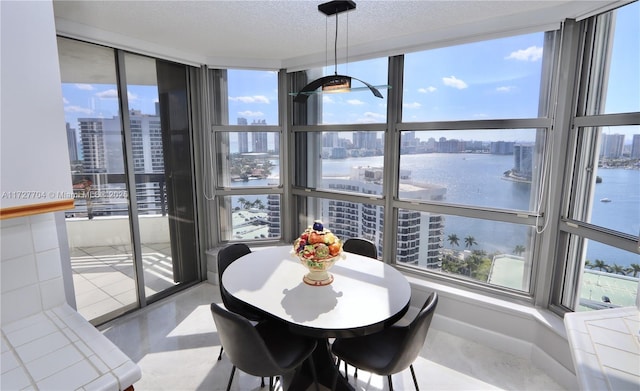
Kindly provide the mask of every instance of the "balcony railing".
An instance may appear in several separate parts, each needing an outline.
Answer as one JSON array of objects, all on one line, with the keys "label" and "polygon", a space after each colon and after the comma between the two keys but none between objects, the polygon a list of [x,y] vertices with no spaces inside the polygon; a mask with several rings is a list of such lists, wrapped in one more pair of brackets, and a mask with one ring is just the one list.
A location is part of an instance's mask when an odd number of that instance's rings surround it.
[{"label": "balcony railing", "polygon": [[[69,218],[87,217],[91,219],[97,216],[125,216],[129,214],[129,193],[126,186],[126,176],[122,174],[91,173],[87,174],[73,174],[72,179],[74,187],[72,196],[75,202],[75,208],[64,215]],[[139,215],[160,215],[165,216],[167,212],[167,190],[164,173],[151,174],[146,173],[144,174],[135,174],[136,191],[135,192]]]}]

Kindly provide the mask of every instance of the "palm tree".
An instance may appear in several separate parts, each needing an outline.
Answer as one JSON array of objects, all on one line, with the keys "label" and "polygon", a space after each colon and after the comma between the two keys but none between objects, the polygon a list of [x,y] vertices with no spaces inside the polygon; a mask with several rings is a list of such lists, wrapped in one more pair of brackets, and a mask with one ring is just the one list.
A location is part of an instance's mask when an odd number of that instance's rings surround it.
[{"label": "palm tree", "polygon": [[237,201],[241,208],[243,209],[247,208],[246,207],[247,200],[243,197],[239,197]]},{"label": "palm tree", "polygon": [[455,234],[449,234],[447,240],[449,242],[451,246],[459,246],[459,239],[457,235]]},{"label": "palm tree", "polygon": [[609,266],[603,261],[599,259],[596,259],[594,263],[593,269],[594,268],[596,268],[600,270],[600,271],[604,270],[608,271],[609,270]]},{"label": "palm tree", "polygon": [[640,265],[632,263],[631,265],[630,263],[630,269],[629,267],[630,273],[633,273],[633,277],[637,277],[638,273],[640,273]]},{"label": "palm tree", "polygon": [[626,275],[624,267],[616,264],[614,263],[610,268],[612,273]]},{"label": "palm tree", "polygon": [[469,248],[473,246],[478,244],[473,236],[469,235],[464,239],[465,241],[465,247],[467,247]]},{"label": "palm tree", "polygon": [[519,256],[523,254],[525,251],[526,250],[524,246],[522,245],[516,245],[513,251],[514,254]]},{"label": "palm tree", "polygon": [[593,269],[594,267],[594,266],[589,259],[586,259],[584,263],[584,267],[589,269]]}]

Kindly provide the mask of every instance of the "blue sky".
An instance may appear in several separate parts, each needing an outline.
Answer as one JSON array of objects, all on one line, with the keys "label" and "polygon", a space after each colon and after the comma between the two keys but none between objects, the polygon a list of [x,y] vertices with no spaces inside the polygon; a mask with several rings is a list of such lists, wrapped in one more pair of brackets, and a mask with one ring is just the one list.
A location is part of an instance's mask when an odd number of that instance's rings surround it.
[{"label": "blue sky", "polygon": [[[499,118],[528,118],[538,116],[538,98],[542,57],[543,33],[536,33],[408,54],[405,57],[405,88],[403,92],[403,120],[407,122],[445,120],[462,120]],[[618,12],[606,109],[606,113],[640,111],[640,49],[640,10],[637,2],[623,8],[624,12]],[[265,120],[268,125],[276,125],[278,120],[277,105],[277,72],[232,70],[228,74],[229,88],[229,123],[235,125],[238,117],[244,117],[249,122]],[[366,89],[346,94],[323,94],[323,124],[354,123],[383,123],[386,116],[387,89],[380,88],[385,99],[376,98]],[[64,103],[67,119],[75,128],[75,119],[79,117],[111,117],[118,114],[115,85],[65,84],[63,88]],[[338,73],[350,75],[378,86],[387,84],[387,58],[338,65]],[[128,90],[130,107],[146,114],[154,114],[158,95],[154,87],[133,86]],[[628,135],[640,133],[638,127],[604,129],[609,133],[623,133]],[[491,140],[495,137],[486,132],[473,132],[475,140]],[[527,141],[520,138],[531,138],[531,132],[513,132],[513,141]],[[460,134],[450,132],[451,137],[469,139],[470,132]],[[333,64],[325,68],[324,74],[333,74]],[[354,80],[354,87],[363,86]]]}]

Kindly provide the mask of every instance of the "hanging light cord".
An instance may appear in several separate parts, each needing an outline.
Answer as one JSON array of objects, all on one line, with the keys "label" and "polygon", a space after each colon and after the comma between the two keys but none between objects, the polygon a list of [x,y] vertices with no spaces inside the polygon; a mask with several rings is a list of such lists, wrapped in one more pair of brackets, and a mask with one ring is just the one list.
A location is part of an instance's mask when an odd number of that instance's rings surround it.
[{"label": "hanging light cord", "polygon": [[337,75],[337,50],[338,30],[338,12],[336,12],[336,25],[335,30],[334,49],[334,74]]},{"label": "hanging light cord", "polygon": [[349,17],[349,12],[347,12],[346,16],[347,20],[346,25],[346,58],[345,62],[346,66],[345,69],[345,73],[348,74],[349,66]]}]

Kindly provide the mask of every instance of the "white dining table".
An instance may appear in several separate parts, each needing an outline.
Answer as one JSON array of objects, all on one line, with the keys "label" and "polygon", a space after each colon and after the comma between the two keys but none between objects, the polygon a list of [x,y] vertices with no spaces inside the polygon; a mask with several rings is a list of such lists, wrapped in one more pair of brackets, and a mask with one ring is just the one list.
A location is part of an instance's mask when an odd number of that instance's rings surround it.
[{"label": "white dining table", "polygon": [[[280,246],[256,250],[240,258],[227,267],[222,276],[222,289],[247,305],[263,313],[266,317],[282,321],[292,332],[319,339],[318,347],[314,353],[314,360],[319,382],[330,388],[335,370],[327,338],[345,338],[366,335],[382,330],[400,319],[408,309],[411,296],[411,289],[408,280],[395,268],[381,261],[354,254],[343,252],[341,257],[329,271],[334,277],[333,283],[325,286],[314,286],[306,284],[302,277],[309,271],[292,252],[292,246]],[[351,386],[339,376],[338,389],[353,390]]]},{"label": "white dining table", "polygon": [[287,323],[293,331],[313,337],[346,337],[364,335],[379,331],[402,316],[408,307],[411,295],[409,282],[398,270],[383,262],[355,254],[343,252],[341,257],[329,271],[334,277],[334,281],[328,286],[311,286],[301,280],[308,270],[292,252],[292,246],[279,246],[255,251],[238,259],[226,269],[222,277],[222,284],[225,290],[237,299],[258,310]]}]

